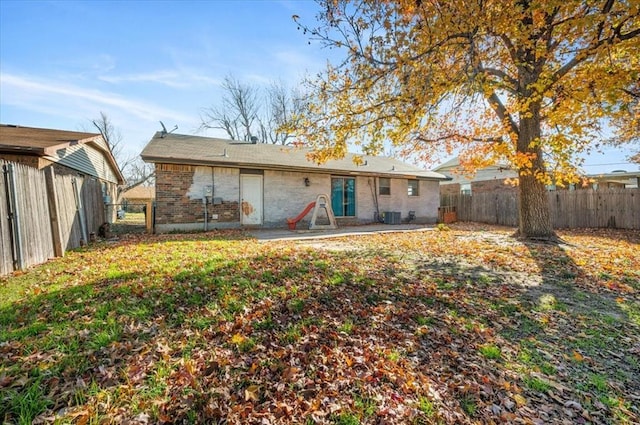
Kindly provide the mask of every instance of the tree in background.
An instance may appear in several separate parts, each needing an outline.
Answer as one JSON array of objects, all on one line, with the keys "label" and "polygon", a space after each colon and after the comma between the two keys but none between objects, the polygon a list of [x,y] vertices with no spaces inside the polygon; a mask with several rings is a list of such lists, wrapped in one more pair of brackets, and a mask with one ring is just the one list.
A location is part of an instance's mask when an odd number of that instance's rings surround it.
[{"label": "tree in background", "polygon": [[635,143],[636,153],[629,158],[630,161],[640,164],[640,79],[635,81],[632,86],[625,90],[625,95],[626,102],[620,108],[627,112],[622,114],[622,119],[616,123],[617,127],[616,137],[612,140],[612,144],[616,145],[620,145],[628,143]]},{"label": "tree in background", "polygon": [[216,129],[225,131],[230,139],[237,140],[251,141],[253,136],[264,143],[280,144],[284,145],[289,143],[294,134],[289,129],[295,127],[294,119],[300,115],[304,102],[304,98],[298,90],[288,88],[281,82],[274,82],[264,90],[257,86],[248,85],[230,76],[226,76],[222,85],[223,93],[220,104],[203,109],[200,129]]},{"label": "tree in background", "polygon": [[[619,129],[623,137],[631,113],[638,114],[637,106],[629,92],[640,76],[640,2],[605,0],[587,2],[575,0],[387,0],[322,0],[318,27],[306,26],[293,17],[310,37],[346,53],[344,61],[328,67],[317,79],[307,82],[315,94],[297,127],[299,135],[315,149],[312,158],[319,162],[344,155],[348,143],[355,142],[367,153],[377,154],[389,140],[405,155],[426,161],[443,150],[450,154],[457,149],[464,163],[472,170],[505,158],[519,172],[519,234],[531,238],[554,238],[546,190],[546,184],[577,181],[575,155],[593,148],[607,138],[605,128]],[[639,137],[633,130],[627,133],[632,139]]]},{"label": "tree in background", "polygon": [[121,194],[137,186],[145,184],[152,184],[155,176],[155,172],[152,164],[148,164],[142,161],[139,155],[125,156],[123,150],[123,138],[121,133],[113,124],[107,114],[101,111],[98,119],[92,120],[92,124],[100,133],[110,148],[113,155],[122,173],[126,180],[125,186],[118,188],[118,199],[116,203],[119,203]]}]

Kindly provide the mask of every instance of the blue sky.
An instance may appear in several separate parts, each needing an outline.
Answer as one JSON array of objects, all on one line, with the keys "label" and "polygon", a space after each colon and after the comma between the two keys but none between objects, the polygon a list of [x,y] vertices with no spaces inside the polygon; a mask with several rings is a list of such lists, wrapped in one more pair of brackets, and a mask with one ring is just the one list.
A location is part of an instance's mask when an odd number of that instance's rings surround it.
[{"label": "blue sky", "polygon": [[[323,68],[331,52],[309,41],[292,20],[292,15],[299,15],[304,22],[312,24],[320,7],[312,0],[269,0],[147,1],[58,1],[0,0],[0,123],[72,130],[94,130],[89,121],[104,111],[120,131],[128,154],[137,154],[160,126],[162,120],[169,130],[178,124],[178,133],[195,134],[202,108],[216,104],[221,94],[220,83],[229,74],[245,83],[260,85],[279,79],[291,85],[301,81],[305,74],[314,74]],[[583,167],[590,173],[610,171],[614,169],[638,170],[638,165],[624,164],[630,150],[607,149],[605,154],[593,154],[584,164],[606,164]]]}]

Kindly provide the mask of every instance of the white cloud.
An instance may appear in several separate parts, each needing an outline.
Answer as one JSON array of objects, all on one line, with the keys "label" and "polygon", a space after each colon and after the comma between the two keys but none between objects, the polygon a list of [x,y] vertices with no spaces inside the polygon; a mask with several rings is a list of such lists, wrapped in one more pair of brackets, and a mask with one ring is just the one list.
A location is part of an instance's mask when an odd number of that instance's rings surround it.
[{"label": "white cloud", "polygon": [[196,71],[186,68],[175,70],[162,70],[146,73],[118,75],[102,75],[97,78],[103,81],[116,84],[133,82],[140,83],[153,83],[175,88],[188,88],[197,85],[218,85],[221,81],[201,74]]},{"label": "white cloud", "polygon": [[177,123],[180,127],[179,133],[189,133],[200,124],[195,109],[193,116],[177,110],[158,106],[162,101],[155,103],[130,97],[113,92],[83,87],[77,84],[71,84],[61,81],[6,73],[0,74],[0,116],[6,121],[14,124],[50,128],[93,131],[89,120],[96,118],[101,111],[106,113],[121,132],[124,138],[124,150],[126,155],[137,155],[152,135],[160,129],[160,119],[171,129]]},{"label": "white cloud", "polygon": [[189,122],[193,119],[178,112],[142,101],[125,97],[115,93],[85,88],[58,81],[32,78],[9,74],[2,74],[0,81],[0,88],[2,92],[2,103],[36,111],[50,113],[55,111],[62,116],[78,115],[78,111],[93,110],[97,111],[107,108],[116,108],[129,115],[148,121],[155,121],[168,118]]}]

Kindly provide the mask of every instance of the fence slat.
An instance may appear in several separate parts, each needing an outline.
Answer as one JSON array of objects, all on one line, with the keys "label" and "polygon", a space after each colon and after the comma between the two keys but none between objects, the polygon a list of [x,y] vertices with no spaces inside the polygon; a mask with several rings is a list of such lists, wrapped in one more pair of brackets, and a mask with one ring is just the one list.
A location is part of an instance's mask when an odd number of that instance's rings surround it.
[{"label": "fence slat", "polygon": [[11,238],[8,216],[7,204],[6,177],[4,171],[4,166],[8,164],[7,162],[0,160],[0,275],[8,274],[13,271],[13,264]]},{"label": "fence slat", "polygon": [[[610,227],[624,229],[640,229],[640,188],[625,189],[575,190],[550,191],[548,195],[551,217],[554,228],[601,228]],[[519,197],[517,193],[511,192],[502,192],[494,193],[484,192],[470,195],[466,194],[448,194],[441,197],[441,206],[455,206],[458,220],[463,221],[472,221],[511,226],[517,226],[519,221],[518,214]]]},{"label": "fence slat", "polygon": [[[55,256],[63,255],[66,250],[77,248],[81,245],[82,231],[72,184],[75,178],[79,188],[80,198],[86,214],[86,234],[96,233],[100,225],[105,222],[105,209],[102,193],[102,184],[97,179],[74,176],[56,175],[50,170],[38,170],[26,165],[0,160],[0,169],[4,170],[4,166],[11,164],[16,188],[16,203],[15,208],[18,213],[20,236],[22,243],[21,255],[23,268],[44,262]],[[10,231],[6,182],[6,176],[3,171],[0,175],[0,276],[14,271],[12,244],[13,236]],[[60,249],[54,249],[54,232],[52,228],[52,215],[57,218]],[[47,185],[47,171],[50,175],[49,189]],[[57,209],[52,214],[50,207]],[[50,196],[56,196],[54,203]]]}]

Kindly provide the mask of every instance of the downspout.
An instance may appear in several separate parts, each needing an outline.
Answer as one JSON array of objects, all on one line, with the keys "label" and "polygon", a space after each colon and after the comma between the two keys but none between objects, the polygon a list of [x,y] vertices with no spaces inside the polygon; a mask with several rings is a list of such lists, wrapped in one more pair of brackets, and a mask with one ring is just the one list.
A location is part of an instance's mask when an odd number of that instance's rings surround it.
[{"label": "downspout", "polygon": [[210,198],[212,204],[213,206],[214,176],[214,169],[215,168],[211,167],[211,186],[206,186],[204,190],[203,202],[204,204],[204,232],[208,231],[208,208],[207,206]]},{"label": "downspout", "polygon": [[376,211],[376,216],[375,218],[377,222],[380,222],[380,214],[378,200],[377,196],[377,192],[375,188],[375,184],[372,185],[372,179],[368,179],[368,185],[370,186],[373,200]]},{"label": "downspout", "polygon": [[208,229],[207,223],[208,219],[207,203],[207,199],[206,192],[204,196],[203,195],[204,213],[204,231],[206,232]]}]

